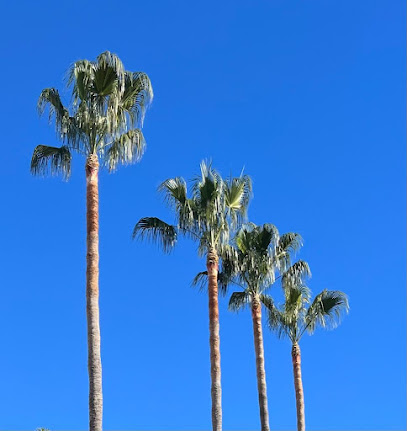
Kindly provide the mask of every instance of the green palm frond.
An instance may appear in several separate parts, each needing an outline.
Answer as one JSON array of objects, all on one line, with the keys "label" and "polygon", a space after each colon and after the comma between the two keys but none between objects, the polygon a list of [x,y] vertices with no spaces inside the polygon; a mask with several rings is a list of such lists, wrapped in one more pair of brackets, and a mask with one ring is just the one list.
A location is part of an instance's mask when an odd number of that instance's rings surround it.
[{"label": "green palm frond", "polygon": [[94,64],[92,91],[100,97],[111,95],[124,90],[124,80],[125,72],[123,64],[118,56],[108,51],[102,53],[97,57],[97,61]]},{"label": "green palm frond", "polygon": [[225,203],[231,217],[232,223],[236,226],[237,224],[242,222],[247,215],[247,210],[252,193],[252,182],[250,177],[246,175],[243,175],[239,177],[231,178],[225,182]]},{"label": "green palm frond", "polygon": [[340,291],[331,291],[325,290],[318,294],[306,312],[305,319],[306,328],[310,334],[314,332],[318,324],[323,328],[327,327],[334,328],[339,324],[343,313],[347,313],[349,310],[349,305],[347,295]]},{"label": "green palm frond", "polygon": [[292,266],[285,271],[282,276],[282,283],[283,289],[286,289],[294,287],[298,285],[303,285],[305,278],[311,277],[311,272],[308,263],[304,261],[300,260],[295,262]]},{"label": "green palm frond", "polygon": [[244,307],[250,303],[251,297],[249,293],[245,291],[241,292],[233,292],[230,298],[228,308],[232,311],[239,311],[243,309]]},{"label": "green palm frond", "polygon": [[279,239],[277,247],[277,251],[282,251],[292,253],[299,251],[303,244],[303,240],[300,234],[291,232],[283,234],[282,234]]},{"label": "green palm frond", "polygon": [[297,319],[300,314],[304,312],[305,308],[305,305],[309,303],[311,294],[310,289],[306,286],[302,284],[296,284],[294,285],[290,285],[290,287],[284,289],[285,299],[284,309],[286,315],[291,317],[289,318]]},{"label": "green palm frond", "polygon": [[134,129],[126,132],[119,136],[113,143],[108,146],[104,157],[105,163],[108,167],[109,171],[115,170],[119,164],[125,165],[128,164],[135,163],[141,159],[145,149],[145,142],[144,137],[140,129]]},{"label": "green palm frond", "polygon": [[206,290],[207,286],[208,275],[207,271],[202,271],[204,272],[199,272],[194,278],[191,283],[192,286],[194,287],[198,287],[200,291],[201,290]]},{"label": "green palm frond", "polygon": [[274,259],[281,273],[290,268],[292,255],[293,255],[302,247],[303,243],[302,237],[297,233],[290,232],[288,233],[282,234],[277,243]]},{"label": "green palm frond", "polygon": [[67,108],[65,108],[61,100],[58,90],[54,88],[47,88],[41,91],[37,104],[37,108],[40,115],[42,115],[47,107],[49,108],[49,120],[50,122],[54,114],[59,125],[65,117],[69,117],[69,114]]},{"label": "green palm frond", "polygon": [[177,230],[175,226],[170,225],[159,219],[155,217],[147,217],[139,220],[135,227],[133,231],[133,239],[138,238],[143,239],[147,239],[160,243],[165,253],[171,251],[177,240]]},{"label": "green palm frond", "polygon": [[230,284],[232,284],[232,280],[228,275],[223,272],[219,272],[218,275],[218,287],[219,291],[222,296],[225,296],[229,287]]},{"label": "green palm frond", "polygon": [[70,68],[67,73],[67,87],[73,86],[72,91],[73,100],[74,106],[78,104],[82,101],[86,102],[92,86],[95,67],[93,62],[84,59],[76,61]]},{"label": "green palm frond", "polygon": [[55,175],[61,174],[66,181],[71,173],[71,154],[68,148],[65,145],[59,148],[46,146],[42,145],[38,145],[34,150],[31,162],[31,173],[34,175],[44,175],[48,174]]},{"label": "green palm frond", "polygon": [[158,191],[163,192],[165,200],[172,206],[178,209],[183,205],[184,205],[187,199],[187,186],[185,180],[181,177],[170,178],[166,180],[159,186]]},{"label": "green palm frond", "polygon": [[275,305],[273,301],[262,301],[265,306],[267,310],[267,323],[270,329],[275,332],[279,339],[287,336],[291,338],[291,329],[290,325],[286,320],[284,313]]},{"label": "green palm frond", "polygon": [[273,298],[269,295],[265,294],[260,294],[259,297],[262,304],[269,310],[275,307],[274,304]]},{"label": "green palm frond", "polygon": [[148,75],[142,72],[126,72],[125,74],[124,89],[119,108],[124,112],[128,113],[131,121],[131,125],[143,126],[143,123],[146,110],[150,105],[154,97],[152,85]]},{"label": "green palm frond", "polygon": [[[206,291],[208,286],[207,284],[208,282],[208,275],[207,271],[202,271],[204,272],[199,272],[194,278],[191,283],[191,286],[196,287],[198,287],[200,291]],[[223,296],[225,296],[227,292],[227,289],[229,285],[228,280],[227,280],[222,272],[218,272],[218,285],[219,293]]]}]

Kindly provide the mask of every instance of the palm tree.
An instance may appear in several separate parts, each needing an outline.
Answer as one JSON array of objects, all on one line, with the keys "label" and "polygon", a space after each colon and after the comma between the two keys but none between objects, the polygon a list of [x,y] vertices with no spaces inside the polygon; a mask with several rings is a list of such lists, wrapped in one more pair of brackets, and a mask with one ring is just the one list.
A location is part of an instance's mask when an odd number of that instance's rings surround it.
[{"label": "palm tree", "polygon": [[99,230],[98,207],[98,184],[99,162],[111,172],[119,165],[133,163],[140,159],[145,149],[145,141],[141,130],[145,111],[154,96],[149,77],[143,72],[130,72],[125,70],[121,61],[115,54],[104,52],[98,56],[96,61],[81,60],[74,63],[68,73],[67,85],[72,91],[72,103],[69,109],[63,105],[58,89],[48,88],[43,90],[38,101],[38,108],[40,115],[49,107],[49,119],[54,118],[57,134],[64,144],[59,148],[40,145],[35,148],[31,162],[31,173],[36,174],[62,174],[65,179],[69,178],[71,171],[71,151],[83,154],[86,158],[85,167],[87,190],[87,259],[86,282],[89,390],[89,424],[91,431],[102,431],[102,375],[100,350],[99,303]]},{"label": "palm tree", "polygon": [[163,192],[168,202],[174,210],[176,218],[176,225],[170,225],[155,217],[141,218],[134,228],[133,237],[150,238],[160,242],[163,248],[167,252],[173,247],[179,234],[198,241],[198,252],[200,256],[206,256],[206,265],[208,277],[209,316],[211,378],[212,426],[214,431],[221,431],[222,427],[220,350],[219,327],[218,290],[219,256],[227,254],[228,242],[231,232],[245,216],[251,193],[251,179],[245,175],[225,180],[208,164],[202,161],[200,175],[192,183],[192,195],[188,199],[187,185],[184,179],[178,177],[164,181],[159,189]]},{"label": "palm tree", "polygon": [[282,307],[276,307],[272,301],[267,304],[269,325],[271,329],[276,331],[280,337],[287,336],[292,342],[292,358],[296,399],[297,419],[297,431],[305,431],[304,397],[301,370],[301,355],[299,342],[306,331],[312,335],[317,326],[334,328],[338,325],[343,312],[348,312],[349,308],[347,296],[343,292],[324,290],[316,296],[310,304],[310,291],[304,282],[305,277],[311,276],[308,264],[303,261],[298,261],[285,272],[281,279],[285,298],[285,302]]},{"label": "palm tree", "polygon": [[[293,232],[280,236],[276,227],[270,223],[262,226],[256,226],[253,222],[241,227],[235,238],[234,253],[230,253],[222,259],[222,271],[219,278],[222,285],[233,284],[242,288],[243,290],[232,294],[229,303],[229,309],[233,311],[242,310],[246,305],[250,305],[252,316],[257,378],[261,431],[269,431],[269,421],[263,340],[261,304],[267,304],[273,301],[265,291],[275,282],[275,272],[284,270],[290,260],[290,254],[299,249],[302,244],[301,236]],[[198,281],[198,276],[194,282]]]}]

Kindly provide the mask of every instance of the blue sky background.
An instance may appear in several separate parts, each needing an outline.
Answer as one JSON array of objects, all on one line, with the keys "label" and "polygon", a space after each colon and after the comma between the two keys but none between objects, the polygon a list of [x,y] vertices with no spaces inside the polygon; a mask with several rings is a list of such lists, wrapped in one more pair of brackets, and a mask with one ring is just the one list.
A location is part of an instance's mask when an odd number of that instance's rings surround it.
[{"label": "blue sky background", "polygon": [[[53,128],[37,116],[36,102],[42,88],[53,86],[62,89],[64,72],[73,61],[83,58],[93,59],[104,50],[116,51],[128,69],[148,72],[155,90],[154,104],[147,114],[144,131],[149,148],[140,164],[120,169],[113,175],[102,172],[100,180],[100,268],[102,355],[104,378],[104,428],[110,430],[210,430],[210,397],[207,298],[189,286],[192,277],[204,268],[193,243],[181,242],[172,255],[163,255],[155,245],[131,242],[131,229],[141,216],[155,215],[173,220],[155,189],[163,179],[180,175],[190,179],[198,170],[201,159],[210,158],[223,175],[239,174],[242,168],[253,177],[254,195],[249,214],[254,223],[274,222],[281,232],[298,231],[306,241],[300,257],[309,261],[313,275],[310,286],[316,294],[324,288],[344,290],[350,297],[351,312],[338,329],[302,339],[306,423],[310,430],[405,430],[405,178],[405,6],[403,1],[310,0],[119,2],[73,1],[65,2],[3,2],[0,24],[2,42],[2,162],[1,261],[2,297],[0,303],[0,429],[31,430],[41,425],[58,431],[87,429],[87,384],[85,302],[85,196],[84,159],[74,158],[72,180],[33,178],[28,170],[32,151],[37,144],[57,145]],[[221,301],[221,340],[224,430],[256,430],[259,426],[252,331],[249,313],[232,314],[227,311],[227,299]],[[264,332],[271,429],[293,430],[297,424],[289,343]]]}]

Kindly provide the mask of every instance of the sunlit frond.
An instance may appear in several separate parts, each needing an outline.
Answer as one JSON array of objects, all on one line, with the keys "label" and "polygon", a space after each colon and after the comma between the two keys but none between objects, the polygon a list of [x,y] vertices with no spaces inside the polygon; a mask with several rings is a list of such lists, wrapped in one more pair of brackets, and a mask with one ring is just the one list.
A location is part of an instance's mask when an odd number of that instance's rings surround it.
[{"label": "sunlit frond", "polygon": [[185,203],[187,199],[187,187],[186,183],[184,179],[180,177],[170,178],[166,180],[159,186],[158,190],[163,193],[166,201],[177,209],[181,205]]},{"label": "sunlit frond", "polygon": [[105,163],[108,167],[110,171],[115,170],[119,164],[125,165],[139,161],[143,154],[145,149],[145,141],[142,133],[140,129],[134,129],[122,134],[112,144],[108,146],[104,157]]},{"label": "sunlit frond", "polygon": [[157,218],[153,217],[147,217],[139,220],[135,227],[133,231],[133,239],[137,238],[144,239],[148,239],[154,241],[158,243],[162,246],[164,252],[168,252],[171,251],[176,242],[177,238],[177,231],[176,227],[172,226]]},{"label": "sunlit frond", "polygon": [[148,75],[142,72],[125,72],[124,89],[120,102],[119,109],[126,113],[128,113],[131,121],[131,125],[142,126],[146,110],[150,105],[154,97],[152,85]]},{"label": "sunlit frond", "polygon": [[232,223],[235,225],[243,221],[247,214],[247,210],[252,192],[252,185],[251,178],[246,175],[242,175],[242,176],[229,179],[225,181],[225,200],[226,206],[230,214]]},{"label": "sunlit frond", "polygon": [[44,175],[48,174],[55,175],[61,174],[64,179],[68,179],[71,172],[71,155],[69,150],[65,145],[59,148],[46,146],[42,145],[38,145],[34,150],[31,162],[31,173],[35,175]]},{"label": "sunlit frond", "polygon": [[335,328],[340,322],[343,313],[347,313],[349,309],[349,305],[347,295],[340,291],[331,291],[325,290],[316,296],[314,300],[308,309],[305,318],[306,328],[311,334],[315,331],[317,324],[324,328],[326,327]]},{"label": "sunlit frond", "polygon": [[233,292],[230,298],[228,309],[232,311],[239,311],[245,307],[246,305],[250,303],[251,299],[251,297],[249,293],[245,291],[241,292]]}]

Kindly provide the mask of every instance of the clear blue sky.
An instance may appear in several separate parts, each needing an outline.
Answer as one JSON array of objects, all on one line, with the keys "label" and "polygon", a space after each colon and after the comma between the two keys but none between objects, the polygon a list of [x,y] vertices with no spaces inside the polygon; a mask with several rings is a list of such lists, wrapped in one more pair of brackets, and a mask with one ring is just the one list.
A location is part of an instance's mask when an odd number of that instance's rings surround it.
[{"label": "clear blue sky", "polygon": [[[223,175],[239,174],[243,166],[254,182],[254,195],[249,214],[254,223],[274,222],[281,232],[298,231],[306,241],[300,257],[309,261],[313,274],[310,286],[316,294],[324,288],[344,290],[350,296],[351,312],[335,332],[320,331],[302,341],[307,428],[311,430],[405,430],[405,154],[405,6],[403,1],[306,0],[106,2],[94,1],[4,2],[0,28],[2,42],[2,169],[1,254],[2,294],[0,304],[0,429],[31,430],[41,425],[56,430],[82,430],[87,428],[87,388],[85,301],[85,198],[84,159],[75,158],[72,179],[66,183],[57,178],[41,179],[30,177],[29,166],[32,150],[38,144],[57,145],[53,128],[37,116],[36,101],[43,87],[61,87],[66,67],[79,58],[93,59],[105,49],[117,53],[129,70],[143,70],[151,76],[156,100],[147,115],[144,132],[149,146],[141,164],[120,169],[114,175],[100,174],[100,269],[102,352],[104,379],[104,425],[107,430],[209,430],[210,410],[207,298],[188,286],[195,273],[204,269],[204,262],[197,257],[194,244],[182,242],[172,255],[163,255],[156,246],[131,242],[131,230],[141,216],[156,215],[171,221],[170,213],[156,193],[156,186],[166,178],[180,175],[190,179],[197,171],[201,159],[210,158]],[[225,299],[221,303],[221,340],[224,430],[256,430],[259,426],[252,331],[249,313],[230,314]],[[271,429],[290,430],[295,429],[295,405],[289,343],[265,332],[265,343]]]}]

